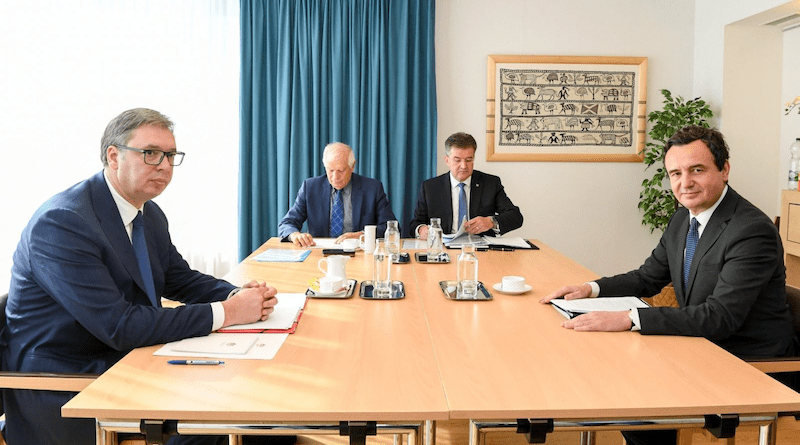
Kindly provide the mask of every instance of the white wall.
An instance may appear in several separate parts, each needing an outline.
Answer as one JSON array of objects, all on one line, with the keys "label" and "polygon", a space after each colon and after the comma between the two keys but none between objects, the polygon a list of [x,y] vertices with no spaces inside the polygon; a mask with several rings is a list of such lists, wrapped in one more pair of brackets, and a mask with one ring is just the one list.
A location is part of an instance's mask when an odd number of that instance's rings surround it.
[{"label": "white wall", "polygon": [[436,15],[436,36],[439,172],[445,172],[443,143],[447,136],[456,131],[468,131],[478,140],[477,169],[501,176],[509,197],[521,208],[526,223],[512,235],[539,239],[601,275],[623,272],[640,265],[657,243],[660,233],[652,234],[641,223],[641,214],[637,206],[642,181],[646,176],[643,163],[603,163],[485,162],[487,56],[491,54],[535,55],[648,56],[647,112],[661,108],[661,89],[666,88],[687,98],[692,98],[694,0],[663,1],[659,0],[573,0],[569,1],[549,0],[438,0]]},{"label": "white wall", "polygon": [[[773,79],[783,84],[779,98],[774,93],[781,85],[759,84],[758,88],[765,87],[772,103],[770,107],[759,106],[758,117],[765,124],[753,126],[746,114],[735,112],[727,114],[725,101],[736,110],[740,110],[740,103],[744,99],[735,88],[725,89],[726,32],[730,38],[732,29],[734,38],[729,43],[727,56],[736,44],[736,36],[747,32],[746,27],[751,26],[754,38],[763,39],[765,30],[757,27],[767,21],[785,16],[791,11],[800,10],[800,1],[770,0],[696,0],[695,16],[694,93],[711,102],[717,116],[716,125],[725,133],[731,132],[730,144],[732,169],[731,185],[768,215],[774,217],[780,213],[780,190],[786,187],[789,154],[788,147],[794,137],[800,137],[797,115],[794,119],[782,115],[783,103],[800,93],[800,80],[797,76],[800,53],[800,40],[797,30],[789,31],[776,39],[775,45],[782,45],[783,67],[771,66],[781,74]],[[749,137],[741,132],[741,128],[753,128]],[[781,64],[773,58],[770,64]],[[764,50],[771,53],[775,47]],[[734,65],[727,70],[737,70]]]},{"label": "white wall", "polygon": [[783,54],[781,106],[781,127],[780,142],[778,148],[779,167],[778,171],[779,189],[786,188],[787,175],[789,166],[790,155],[789,146],[796,138],[800,138],[800,115],[797,107],[788,115],[784,115],[785,103],[800,95],[800,27],[783,33]]}]

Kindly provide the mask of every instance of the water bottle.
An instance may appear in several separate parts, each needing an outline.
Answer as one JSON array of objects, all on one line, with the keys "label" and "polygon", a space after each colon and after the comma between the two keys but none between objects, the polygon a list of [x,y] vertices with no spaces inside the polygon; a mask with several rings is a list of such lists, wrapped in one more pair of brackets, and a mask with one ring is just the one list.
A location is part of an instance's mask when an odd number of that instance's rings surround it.
[{"label": "water bottle", "polygon": [[391,257],[391,261],[396,262],[399,260],[400,244],[400,233],[398,223],[396,220],[391,220],[387,222],[387,227],[385,233],[386,249]]},{"label": "water bottle", "polygon": [[475,298],[478,291],[478,260],[475,254],[475,246],[472,244],[463,244],[462,251],[457,260],[457,278],[458,282],[457,289],[457,299],[462,298]]},{"label": "water bottle", "polygon": [[427,256],[428,261],[437,261],[443,250],[443,238],[442,240],[443,232],[440,218],[431,218],[428,230],[427,241],[428,245]]},{"label": "water bottle", "polygon": [[797,138],[795,142],[791,144],[790,149],[791,157],[789,169],[788,182],[788,190],[798,190],[798,175],[800,172],[800,138]]},{"label": "water bottle", "polygon": [[386,248],[385,240],[381,239],[376,239],[376,244],[373,256],[373,298],[387,298],[391,296],[391,279],[390,275],[391,269],[391,260]]}]

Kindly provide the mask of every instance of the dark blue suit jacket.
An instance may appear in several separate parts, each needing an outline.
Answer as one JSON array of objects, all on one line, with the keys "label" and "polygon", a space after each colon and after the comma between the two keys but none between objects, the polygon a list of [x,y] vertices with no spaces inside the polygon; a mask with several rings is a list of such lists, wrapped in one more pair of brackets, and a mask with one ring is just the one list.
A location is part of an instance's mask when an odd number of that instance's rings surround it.
[{"label": "dark blue suit jacket", "polygon": [[[191,269],[171,243],[166,216],[154,202],[147,202],[144,207],[147,242],[156,293],[188,304],[180,308],[168,309],[152,306],[143,287],[134,252],[117,208],[101,172],[55,196],[38,209],[23,232],[15,254],[7,310],[8,325],[3,337],[7,344],[4,354],[4,369],[15,371],[45,371],[75,373],[102,373],[132,349],[211,333],[212,312],[209,304],[190,304],[224,300],[235,286]],[[57,416],[61,407],[73,394],[6,390],[4,394],[7,417],[7,432],[10,443],[80,443],[87,431],[67,425]],[[92,422],[88,423],[89,438],[94,436]]]},{"label": "dark blue suit jacket", "polygon": [[709,221],[698,243],[691,265],[687,289],[683,288],[683,262],[690,216],[687,209],[681,208],[674,214],[659,243],[641,267],[628,273],[598,280],[601,296],[631,295],[649,297],[658,293],[668,283],[673,282],[679,308],[657,307],[639,310],[642,333],[693,336],[703,336],[739,357],[778,357],[792,353],[794,334],[785,292],[785,270],[780,236],[770,218],[730,188]]},{"label": "dark blue suit jacket", "polygon": [[[278,228],[278,236],[285,240],[292,232],[302,231],[303,224],[307,221],[309,234],[314,237],[330,237],[330,196],[332,188],[325,174],[304,180],[298,192],[295,203],[280,222]],[[361,231],[365,225],[377,225],[377,236],[383,236],[387,221],[396,219],[392,211],[381,181],[359,175],[354,173],[351,178],[353,218],[353,231]]]}]

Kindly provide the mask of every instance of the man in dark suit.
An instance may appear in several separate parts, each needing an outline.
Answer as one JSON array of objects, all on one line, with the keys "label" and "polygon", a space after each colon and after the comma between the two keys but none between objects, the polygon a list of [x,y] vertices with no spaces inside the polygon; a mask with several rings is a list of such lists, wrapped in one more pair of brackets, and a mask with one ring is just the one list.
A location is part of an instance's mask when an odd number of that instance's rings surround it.
[{"label": "man in dark suit", "polygon": [[[266,319],[275,306],[275,289],[254,281],[239,289],[229,283],[190,269],[170,240],[166,216],[153,201],[170,183],[174,166],[179,165],[184,155],[176,150],[172,121],[154,110],[136,109],[124,112],[109,123],[102,138],[101,157],[105,170],[51,198],[37,210],[23,232],[15,254],[7,310],[7,329],[3,332],[5,369],[16,371],[101,374],[134,348],[208,334],[219,327]],[[7,423],[5,433],[9,443],[33,445],[95,443],[94,420],[61,418],[60,407],[76,394],[65,392],[3,390]],[[218,438],[175,438],[169,443],[217,443]],[[186,303],[180,308],[162,308],[160,302],[161,296]]]},{"label": "man in dark suit", "polygon": [[449,168],[449,172],[423,182],[418,198],[413,218],[409,225],[409,231],[421,239],[426,239],[430,218],[440,218],[442,230],[446,233],[456,233],[465,215],[467,220],[466,231],[473,234],[497,236],[522,227],[523,217],[518,207],[513,204],[506,194],[499,177],[474,170],[474,156],[478,146],[475,139],[467,133],[460,132],[452,135],[445,141],[445,162]]},{"label": "man in dark suit", "polygon": [[[566,286],[542,299],[544,304],[555,298],[573,299],[599,296],[606,297],[630,295],[648,297],[655,295],[668,283],[673,282],[679,308],[657,307],[617,312],[594,312],[563,322],[564,327],[577,330],[596,331],[638,330],[644,334],[703,336],[739,357],[779,357],[793,353],[793,327],[785,293],[785,272],[781,239],[771,219],[728,186],[729,164],[728,148],[720,132],[697,126],[690,126],[682,129],[667,142],[664,162],[674,195],[683,206],[674,214],[659,243],[641,268],[627,273],[575,286]],[[674,431],[624,433],[630,444],[675,443]]]},{"label": "man in dark suit", "polygon": [[[336,142],[327,145],[323,153],[323,164],[327,174],[304,180],[299,190],[294,204],[279,223],[278,234],[284,241],[290,241],[299,247],[315,246],[314,237],[336,238],[337,244],[348,238],[359,238],[365,225],[377,225],[377,236],[383,236],[387,221],[396,219],[380,181],[353,173],[355,165],[355,157],[351,148],[343,143]],[[300,232],[306,220],[308,224],[308,232]]]}]

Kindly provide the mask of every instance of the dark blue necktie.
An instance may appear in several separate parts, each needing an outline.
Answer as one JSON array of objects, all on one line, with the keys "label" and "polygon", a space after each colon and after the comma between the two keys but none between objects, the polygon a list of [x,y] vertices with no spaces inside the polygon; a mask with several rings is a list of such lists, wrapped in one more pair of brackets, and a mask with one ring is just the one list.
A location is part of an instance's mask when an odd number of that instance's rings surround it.
[{"label": "dark blue necktie", "polygon": [[333,204],[332,208],[330,226],[330,236],[333,238],[337,238],[343,234],[343,224],[344,216],[341,190],[336,189],[334,192]]},{"label": "dark blue necktie", "polygon": [[460,227],[464,220],[468,216],[467,209],[467,200],[465,190],[465,183],[459,183],[458,186],[460,188],[459,199],[459,212],[458,217],[457,228]]},{"label": "dark blue necktie", "polygon": [[132,240],[132,244],[136,257],[145,290],[149,298],[155,307],[161,307],[156,297],[153,279],[144,231],[144,220],[141,210],[133,220]]},{"label": "dark blue necktie", "polygon": [[692,217],[689,231],[688,232],[686,240],[686,249],[683,276],[684,292],[687,290],[689,274],[692,261],[699,238],[698,225],[697,219]]}]

